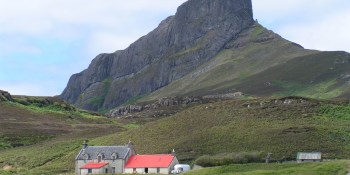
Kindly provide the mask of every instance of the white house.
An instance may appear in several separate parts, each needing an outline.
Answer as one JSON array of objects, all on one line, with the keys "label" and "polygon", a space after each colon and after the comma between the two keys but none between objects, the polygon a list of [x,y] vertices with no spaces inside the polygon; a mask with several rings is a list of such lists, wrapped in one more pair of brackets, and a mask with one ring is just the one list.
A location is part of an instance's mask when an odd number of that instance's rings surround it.
[{"label": "white house", "polygon": [[179,163],[178,160],[174,154],[158,154],[154,155],[132,155],[125,166],[125,173],[130,174],[146,174],[150,173],[155,174],[169,174],[173,170],[175,165]]},{"label": "white house", "polygon": [[122,146],[88,146],[88,144],[84,143],[82,148],[79,153],[76,157],[75,161],[76,163],[75,167],[75,171],[76,175],[97,174],[124,173],[124,166],[131,156],[135,154],[134,147],[133,149],[133,145],[130,141],[129,144]]}]

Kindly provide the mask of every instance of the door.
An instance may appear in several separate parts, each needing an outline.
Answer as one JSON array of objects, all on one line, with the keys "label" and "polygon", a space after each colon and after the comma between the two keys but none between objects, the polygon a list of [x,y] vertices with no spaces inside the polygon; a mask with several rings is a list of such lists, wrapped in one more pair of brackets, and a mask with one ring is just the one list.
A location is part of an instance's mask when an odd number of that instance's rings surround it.
[{"label": "door", "polygon": [[145,168],[145,173],[148,174],[148,168]]}]

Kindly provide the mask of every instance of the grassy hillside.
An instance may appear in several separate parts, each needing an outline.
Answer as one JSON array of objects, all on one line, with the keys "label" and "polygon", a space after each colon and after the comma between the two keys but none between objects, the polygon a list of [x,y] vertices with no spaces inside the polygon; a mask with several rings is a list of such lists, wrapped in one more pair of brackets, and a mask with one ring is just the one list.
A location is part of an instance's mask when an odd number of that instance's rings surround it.
[{"label": "grassy hillside", "polygon": [[0,102],[0,150],[3,149],[34,144],[46,140],[62,135],[67,134],[84,132],[90,130],[95,130],[98,128],[112,128],[109,130],[114,130],[111,125],[111,121],[97,114],[91,113],[87,111],[79,110],[59,100],[52,98],[26,97],[14,97],[14,101],[8,101]]},{"label": "grassy hillside", "polygon": [[74,159],[84,140],[98,137],[125,130],[129,126],[117,122],[116,120],[107,118],[98,114],[78,109],[56,98],[48,97],[9,96],[10,99],[2,98],[0,102],[0,174],[57,174],[65,172],[71,172],[74,167]]},{"label": "grassy hillside", "polygon": [[162,97],[188,95],[205,95],[219,92],[232,90],[234,85],[239,84],[243,80],[253,75],[297,57],[308,55],[313,53],[317,53],[317,51],[305,50],[300,46],[284,39],[257,23],[249,29],[240,34],[237,38],[227,45],[225,49],[209,62],[201,66],[188,75],[153,93],[139,100],[140,101],[145,101],[157,99]]},{"label": "grassy hillside", "polygon": [[101,138],[96,143],[101,142],[107,144],[118,144],[117,138],[125,142],[130,137],[137,145],[138,151],[142,153],[157,153],[168,152],[173,148],[179,152],[180,159],[191,159],[204,154],[213,154],[218,153],[252,151],[273,152],[275,160],[294,159],[297,152],[302,151],[322,151],[325,158],[346,158],[350,156],[349,151],[350,138],[349,131],[350,117],[349,119],[350,108],[346,102],[342,105],[328,104],[324,101],[311,100],[300,98],[287,98],[283,99],[270,99],[227,101],[220,102],[195,106],[178,113],[171,117],[147,124],[139,128],[123,133]]},{"label": "grassy hillside", "polygon": [[[272,160],[294,160],[298,151],[321,151],[324,158],[350,158],[350,137],[349,133],[350,117],[350,110],[349,101],[322,101],[293,97],[274,99],[267,98],[263,99],[239,100],[224,101],[212,103],[195,105],[185,109],[170,117],[147,123],[138,127],[131,127],[124,131],[119,127],[118,120],[113,120],[113,124],[101,124],[88,122],[84,124],[82,119],[78,127],[70,127],[75,129],[79,128],[86,128],[78,132],[74,131],[69,134],[63,134],[33,145],[7,149],[0,151],[0,167],[11,167],[11,170],[5,172],[15,172],[21,174],[48,174],[73,173],[74,159],[81,147],[82,141],[88,137],[90,145],[118,145],[127,143],[130,138],[136,145],[136,153],[169,153],[174,147],[177,152],[179,159],[188,162],[202,155],[212,155],[220,153],[241,152],[273,152]],[[74,126],[75,124],[67,124],[68,118],[63,118],[60,125]],[[31,118],[40,117],[36,111]],[[288,171],[293,168],[286,167]],[[112,128],[116,129],[109,132]]]},{"label": "grassy hillside", "polygon": [[237,165],[233,165],[214,168],[203,169],[186,173],[183,175],[275,175],[279,174],[290,175],[343,175],[347,174],[348,162],[342,161],[336,162],[314,163],[307,163],[299,164],[295,163],[279,164],[257,164]]},{"label": "grassy hillside", "polygon": [[350,54],[343,52],[322,52],[296,58],[257,74],[248,78],[235,87],[243,90],[249,94],[268,96],[274,95],[283,96],[293,95],[316,98],[325,99],[334,98],[346,94],[349,88],[350,77],[348,73],[350,69]]},{"label": "grassy hillside", "polygon": [[173,82],[169,85],[150,94],[138,100],[139,102],[152,100],[164,97],[175,96],[200,96],[209,94],[224,93],[235,91],[240,91],[246,94],[257,96],[284,96],[293,95],[313,98],[328,99],[339,97],[349,97],[349,84],[350,78],[348,70],[350,70],[350,54],[345,52],[324,52],[305,50],[298,45],[282,38],[276,34],[264,28],[259,24],[255,24],[254,26],[242,33],[214,58],[209,62],[198,68],[188,75],[178,80]]}]

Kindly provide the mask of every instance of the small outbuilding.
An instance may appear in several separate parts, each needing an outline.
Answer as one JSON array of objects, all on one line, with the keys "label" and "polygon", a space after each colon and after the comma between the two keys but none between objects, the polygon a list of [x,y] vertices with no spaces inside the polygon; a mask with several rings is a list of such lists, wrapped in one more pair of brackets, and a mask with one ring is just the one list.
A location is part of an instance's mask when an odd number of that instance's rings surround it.
[{"label": "small outbuilding", "polygon": [[297,154],[297,161],[298,163],[307,162],[321,162],[322,160],[322,153],[320,152],[300,152],[298,153]]},{"label": "small outbuilding", "polygon": [[175,165],[179,163],[178,160],[174,154],[160,154],[156,155],[132,155],[125,166],[125,173],[130,174],[149,174],[147,173],[156,174],[168,174],[173,170]]}]

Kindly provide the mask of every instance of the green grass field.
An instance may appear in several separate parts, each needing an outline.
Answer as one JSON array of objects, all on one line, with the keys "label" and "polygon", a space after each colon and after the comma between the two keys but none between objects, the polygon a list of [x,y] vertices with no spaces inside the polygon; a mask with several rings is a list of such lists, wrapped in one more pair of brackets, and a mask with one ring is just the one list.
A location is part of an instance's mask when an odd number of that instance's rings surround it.
[{"label": "green grass field", "polygon": [[183,175],[346,175],[348,171],[348,162],[344,161],[338,161],[336,162],[309,163],[297,164],[299,163],[290,163],[278,164],[274,163],[270,164],[256,164],[234,165],[223,166],[221,167],[209,168],[198,170],[191,171]]},{"label": "green grass field", "polygon": [[[30,130],[42,132],[43,124],[51,122],[49,130],[56,127],[65,128],[67,132],[63,132],[54,135],[50,138],[33,143],[27,146],[11,147],[0,150],[0,167],[12,167],[7,171],[0,171],[2,173],[31,174],[35,175],[44,174],[55,174],[72,173],[74,168],[74,159],[81,147],[82,140],[89,139],[89,145],[119,145],[126,144],[130,138],[135,144],[137,153],[170,153],[174,147],[181,162],[190,163],[200,156],[205,155],[213,155],[223,153],[258,152],[264,154],[271,152],[273,161],[295,160],[296,153],[302,151],[320,151],[326,159],[345,159],[350,157],[350,115],[349,101],[324,101],[293,97],[286,98],[270,98],[222,101],[213,103],[201,104],[186,108],[172,116],[143,124],[127,123],[120,124],[118,119],[105,119],[107,123],[76,116],[73,121],[69,116],[35,111],[30,111],[29,109],[2,103],[1,109],[7,109],[7,114],[13,109],[24,116],[17,116],[17,130],[9,128],[6,132],[23,133],[20,120],[38,123],[43,122],[37,127],[27,127],[26,131]],[[283,164],[277,166],[277,173],[285,173],[297,174],[307,168],[305,164],[288,166]],[[251,166],[256,167],[254,173],[273,174],[276,167],[258,169],[258,165],[234,165],[240,167]],[[309,165],[322,171],[324,167],[333,166],[333,164]],[[230,170],[230,166],[219,171],[224,173]],[[8,114],[1,119],[7,122]],[[1,128],[1,132],[5,132],[6,126]],[[339,169],[331,172],[343,171]],[[208,170],[215,171],[218,169]]]}]

